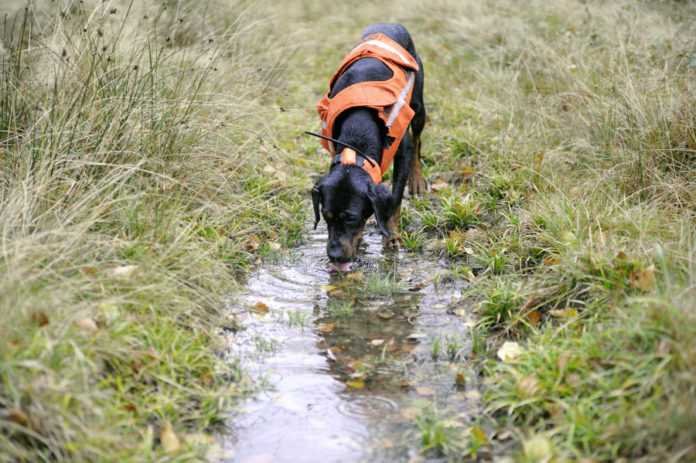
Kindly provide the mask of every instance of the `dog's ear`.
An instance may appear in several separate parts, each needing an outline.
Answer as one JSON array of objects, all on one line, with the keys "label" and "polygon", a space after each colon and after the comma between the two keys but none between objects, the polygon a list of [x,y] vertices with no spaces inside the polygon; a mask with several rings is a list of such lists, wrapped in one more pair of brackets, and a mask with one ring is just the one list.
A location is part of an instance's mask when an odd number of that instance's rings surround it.
[{"label": "dog's ear", "polygon": [[392,196],[390,191],[382,184],[377,185],[370,183],[366,194],[371,202],[375,215],[376,221],[383,236],[389,237],[390,233],[387,225],[391,216],[392,208]]},{"label": "dog's ear", "polygon": [[320,220],[320,203],[322,198],[322,194],[318,183],[314,185],[311,191],[313,206],[314,214],[315,218],[314,229],[316,229],[318,224]]}]

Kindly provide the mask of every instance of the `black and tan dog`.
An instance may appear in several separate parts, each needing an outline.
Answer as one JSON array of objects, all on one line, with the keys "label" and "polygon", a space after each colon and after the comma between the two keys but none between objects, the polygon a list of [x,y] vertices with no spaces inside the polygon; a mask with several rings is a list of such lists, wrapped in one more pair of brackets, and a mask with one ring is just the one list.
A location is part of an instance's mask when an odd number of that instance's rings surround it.
[{"label": "black and tan dog", "polygon": [[[424,75],[422,62],[417,54],[411,37],[405,27],[399,24],[372,24],[364,30],[361,42],[348,54],[331,80],[328,93],[319,103],[318,108],[322,121],[322,143],[332,156],[330,171],[318,181],[312,190],[312,195],[316,226],[322,214],[328,226],[327,255],[336,268],[345,268],[355,255],[365,223],[373,213],[386,244],[393,246],[398,242],[398,228],[401,204],[407,183],[412,195],[423,193],[426,185],[421,173],[420,136],[425,124],[426,114],[423,98]],[[382,176],[393,161],[392,191],[382,184]]]}]

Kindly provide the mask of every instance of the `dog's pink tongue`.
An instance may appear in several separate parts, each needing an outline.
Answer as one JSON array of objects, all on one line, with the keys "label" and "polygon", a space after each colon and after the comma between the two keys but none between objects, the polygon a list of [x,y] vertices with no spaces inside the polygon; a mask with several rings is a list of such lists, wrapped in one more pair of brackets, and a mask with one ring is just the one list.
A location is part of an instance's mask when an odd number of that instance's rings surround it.
[{"label": "dog's pink tongue", "polygon": [[334,270],[340,272],[346,272],[350,271],[351,267],[351,262],[343,262],[341,263],[333,263],[331,264]]}]

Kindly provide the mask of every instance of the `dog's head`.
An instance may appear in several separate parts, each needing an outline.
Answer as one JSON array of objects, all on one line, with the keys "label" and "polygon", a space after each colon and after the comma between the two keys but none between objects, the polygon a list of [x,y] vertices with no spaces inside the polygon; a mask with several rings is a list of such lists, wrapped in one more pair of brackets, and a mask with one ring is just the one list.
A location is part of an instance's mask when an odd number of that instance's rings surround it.
[{"label": "dog's head", "polygon": [[379,229],[384,236],[389,236],[388,223],[392,207],[392,194],[383,184],[375,184],[364,170],[358,166],[336,164],[330,172],[319,180],[312,189],[312,196],[315,219],[315,229],[322,215],[328,227],[327,255],[332,263],[337,264],[347,263],[355,258],[364,226],[368,218],[374,213]]}]

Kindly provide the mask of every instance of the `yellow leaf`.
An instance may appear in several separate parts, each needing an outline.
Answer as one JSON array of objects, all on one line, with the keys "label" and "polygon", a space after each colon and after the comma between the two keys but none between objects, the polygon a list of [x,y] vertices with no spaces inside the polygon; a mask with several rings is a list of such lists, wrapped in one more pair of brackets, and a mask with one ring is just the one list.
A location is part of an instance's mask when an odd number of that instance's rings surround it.
[{"label": "yellow leaf", "polygon": [[488,439],[485,433],[481,427],[477,426],[472,426],[474,427],[470,428],[470,433],[473,439],[480,445],[486,444],[488,441]]},{"label": "yellow leaf", "polygon": [[167,453],[172,453],[176,452],[181,448],[181,444],[171,425],[169,422],[165,422],[162,427],[160,431],[160,438],[161,444],[164,449]]},{"label": "yellow leaf", "polygon": [[568,308],[551,310],[550,313],[552,316],[560,318],[574,318],[578,316],[577,310],[573,308],[567,307]]},{"label": "yellow leaf", "polygon": [[253,311],[260,314],[264,314],[268,313],[269,309],[268,305],[260,301],[256,303],[255,303],[251,310]]},{"label": "yellow leaf", "polygon": [[357,379],[346,382],[346,384],[349,388],[356,389],[363,389],[365,386],[364,380],[363,380],[359,378]]},{"label": "yellow leaf", "polygon": [[319,288],[323,291],[328,293],[336,289],[337,289],[337,287],[333,285],[323,285]]},{"label": "yellow leaf", "polygon": [[474,176],[476,170],[472,167],[468,166],[467,167],[463,167],[460,172],[461,175],[463,179],[468,179]]},{"label": "yellow leaf", "polygon": [[362,272],[356,271],[357,272],[352,272],[346,275],[345,279],[352,282],[360,282],[364,281],[364,275]]}]

